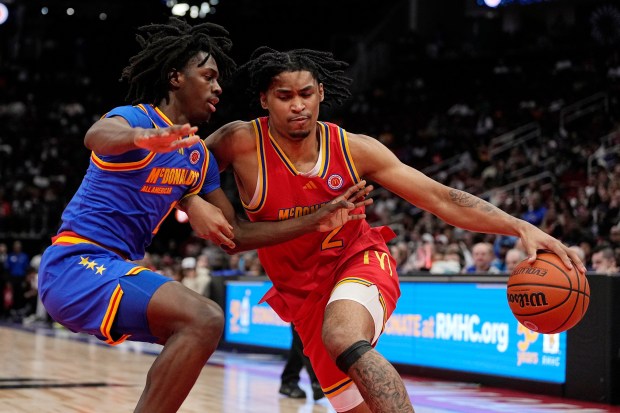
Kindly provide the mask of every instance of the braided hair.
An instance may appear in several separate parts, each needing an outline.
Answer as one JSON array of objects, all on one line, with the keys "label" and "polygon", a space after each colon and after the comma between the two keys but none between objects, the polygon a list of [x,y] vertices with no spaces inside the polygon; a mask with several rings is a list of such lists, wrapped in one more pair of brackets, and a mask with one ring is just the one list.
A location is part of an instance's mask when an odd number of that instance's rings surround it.
[{"label": "braided hair", "polygon": [[211,55],[216,60],[221,76],[225,77],[232,74],[236,65],[232,58],[227,54],[232,46],[228,31],[221,26],[211,23],[205,23],[194,26],[172,16],[167,24],[153,24],[140,27],[136,39],[142,50],[129,60],[129,65],[123,69],[121,80],[127,80],[129,84],[129,90],[126,99],[134,105],[141,102],[156,104],[163,99],[168,99],[169,83],[169,73],[175,69],[179,70],[185,67],[189,60],[202,50],[208,54],[199,65],[203,65]]},{"label": "braided hair", "polygon": [[250,60],[239,68],[236,74],[236,80],[243,84],[253,104],[259,103],[259,92],[266,92],[271,84],[274,77],[284,72],[303,71],[309,71],[317,81],[323,84],[324,92],[323,104],[328,107],[334,104],[339,105],[352,95],[348,87],[353,80],[345,76],[344,69],[349,65],[343,61],[335,60],[332,53],[307,49],[296,49],[285,52],[280,52],[264,46],[255,50],[251,56]]}]

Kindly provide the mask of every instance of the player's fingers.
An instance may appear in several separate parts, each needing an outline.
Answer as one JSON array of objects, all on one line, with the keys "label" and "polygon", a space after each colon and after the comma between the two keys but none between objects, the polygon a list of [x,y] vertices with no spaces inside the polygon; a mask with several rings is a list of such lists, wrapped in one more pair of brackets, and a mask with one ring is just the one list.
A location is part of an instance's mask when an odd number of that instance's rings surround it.
[{"label": "player's fingers", "polygon": [[559,249],[558,251],[554,251],[561,259],[564,264],[566,268],[571,269],[574,267],[573,263],[567,254],[563,249]]},{"label": "player's fingers", "polygon": [[352,196],[357,193],[364,188],[366,184],[366,180],[363,180],[348,188],[342,195],[343,198],[348,199]]},{"label": "player's fingers", "polygon": [[332,204],[332,209],[330,210],[343,209],[353,209],[356,207],[353,203],[343,199],[340,200],[333,203]]},{"label": "player's fingers", "polygon": [[373,204],[374,200],[371,198],[367,199],[365,199],[361,201],[355,203],[355,208],[357,208],[370,205]]},{"label": "player's fingers", "polygon": [[234,239],[234,235],[233,228],[230,224],[227,224],[227,227],[222,231],[225,236],[230,239]]},{"label": "player's fingers", "polygon": [[578,255],[575,251],[569,248],[566,248],[566,252],[568,256],[572,262],[576,267],[578,271],[584,274],[588,271]]},{"label": "player's fingers", "polygon": [[[585,274],[587,270],[585,266],[579,257],[576,252],[569,248],[565,247],[561,250],[566,256],[566,258],[571,265],[569,268],[576,267],[579,272]],[[563,257],[562,260],[566,266],[566,262]],[[559,257],[562,257],[562,255],[558,254]]]},{"label": "player's fingers", "polygon": [[556,240],[551,241],[553,242],[547,244],[547,250],[549,250],[558,256],[562,261],[566,268],[571,269],[574,267],[573,263],[567,252],[568,249],[560,242]]},{"label": "player's fingers", "polygon": [[537,252],[535,248],[533,249],[530,247],[526,247],[527,258],[527,262],[531,265],[536,261],[537,256]]},{"label": "player's fingers", "polygon": [[176,149],[181,148],[186,148],[192,146],[200,141],[201,138],[197,135],[194,135],[187,138],[179,140],[175,140],[171,145]]},{"label": "player's fingers", "polygon": [[371,184],[370,186],[366,186],[360,189],[347,198],[349,201],[354,202],[357,200],[367,198],[368,194],[374,189]]},{"label": "player's fingers", "polygon": [[216,238],[214,241],[219,245],[224,245],[230,249],[234,249],[235,248],[235,244],[230,237],[228,237],[222,233],[218,233],[220,234],[216,234]]},{"label": "player's fingers", "polygon": [[366,218],[366,214],[349,214],[348,216],[348,220],[350,221],[355,220],[361,220]]}]

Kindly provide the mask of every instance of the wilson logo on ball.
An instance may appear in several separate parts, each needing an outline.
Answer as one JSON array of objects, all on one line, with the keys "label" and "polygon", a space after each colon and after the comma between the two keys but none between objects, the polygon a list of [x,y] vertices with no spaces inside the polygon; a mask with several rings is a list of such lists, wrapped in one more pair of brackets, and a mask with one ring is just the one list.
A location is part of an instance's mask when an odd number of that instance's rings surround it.
[{"label": "wilson logo on ball", "polygon": [[512,275],[524,274],[537,275],[543,277],[547,274],[548,271],[544,269],[535,267],[517,267],[512,273]]},{"label": "wilson logo on ball", "polygon": [[568,330],[576,325],[583,317],[588,307],[590,299],[590,290],[588,280],[585,274],[577,271],[576,266],[568,267],[558,255],[549,251],[538,250],[535,261],[531,263],[527,259],[518,264],[508,279],[507,286],[507,300],[511,311],[517,320],[524,326],[533,331],[544,334],[553,334]]},{"label": "wilson logo on ball", "polygon": [[547,298],[544,293],[540,292],[535,292],[530,294],[524,293],[515,294],[511,293],[507,294],[508,299],[509,303],[517,303],[521,308],[528,307],[541,307],[548,306]]}]

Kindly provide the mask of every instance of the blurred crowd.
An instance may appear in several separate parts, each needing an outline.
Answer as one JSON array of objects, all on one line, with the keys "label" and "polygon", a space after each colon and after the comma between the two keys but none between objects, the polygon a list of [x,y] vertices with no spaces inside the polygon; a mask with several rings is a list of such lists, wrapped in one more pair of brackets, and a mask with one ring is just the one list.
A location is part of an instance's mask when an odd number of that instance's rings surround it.
[{"label": "blurred crowd", "polygon": [[[380,73],[355,88],[354,97],[341,108],[326,112],[323,117],[353,132],[368,134],[383,142],[402,160],[446,185],[476,194],[509,213],[531,222],[579,251],[589,270],[599,273],[617,273],[620,258],[620,56],[616,47],[580,47],[571,52],[547,42],[501,55],[475,54],[471,43],[450,48],[439,39],[423,39],[406,32],[383,48],[384,60]],[[39,256],[57,229],[61,212],[78,186],[90,159],[82,141],[86,129],[107,110],[120,103],[102,91],[77,58],[63,70],[53,71],[38,65],[36,57],[12,63],[0,62],[0,276],[3,281],[0,316],[31,320],[45,319],[45,313],[37,310],[36,280]],[[390,225],[399,236],[390,245],[400,274],[506,274],[526,256],[518,238],[472,233],[452,227],[379,188],[373,192],[374,203],[366,212],[372,225]],[[202,294],[214,297],[217,277],[264,274],[255,251],[229,256],[212,244],[193,235],[188,224],[177,223],[172,215],[141,264],[174,278]],[[234,185],[230,177],[222,177],[226,191],[235,199]],[[45,57],[54,54],[54,43],[44,42]],[[362,61],[353,61],[352,69],[358,68]]]}]

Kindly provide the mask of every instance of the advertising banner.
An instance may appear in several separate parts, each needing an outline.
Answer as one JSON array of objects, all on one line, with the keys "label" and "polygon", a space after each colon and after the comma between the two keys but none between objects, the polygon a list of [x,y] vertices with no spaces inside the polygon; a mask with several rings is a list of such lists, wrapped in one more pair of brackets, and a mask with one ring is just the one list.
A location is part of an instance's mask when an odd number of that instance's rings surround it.
[{"label": "advertising banner", "polygon": [[[566,333],[547,335],[532,332],[518,323],[507,305],[505,284],[471,283],[428,283],[406,282],[401,284],[402,294],[396,310],[388,322],[376,348],[390,361],[395,363],[555,383],[564,383],[566,367]],[[282,349],[289,349],[291,340],[289,324],[283,322],[267,304],[258,302],[271,286],[268,281],[246,282],[227,282],[225,341],[229,342]]]}]

